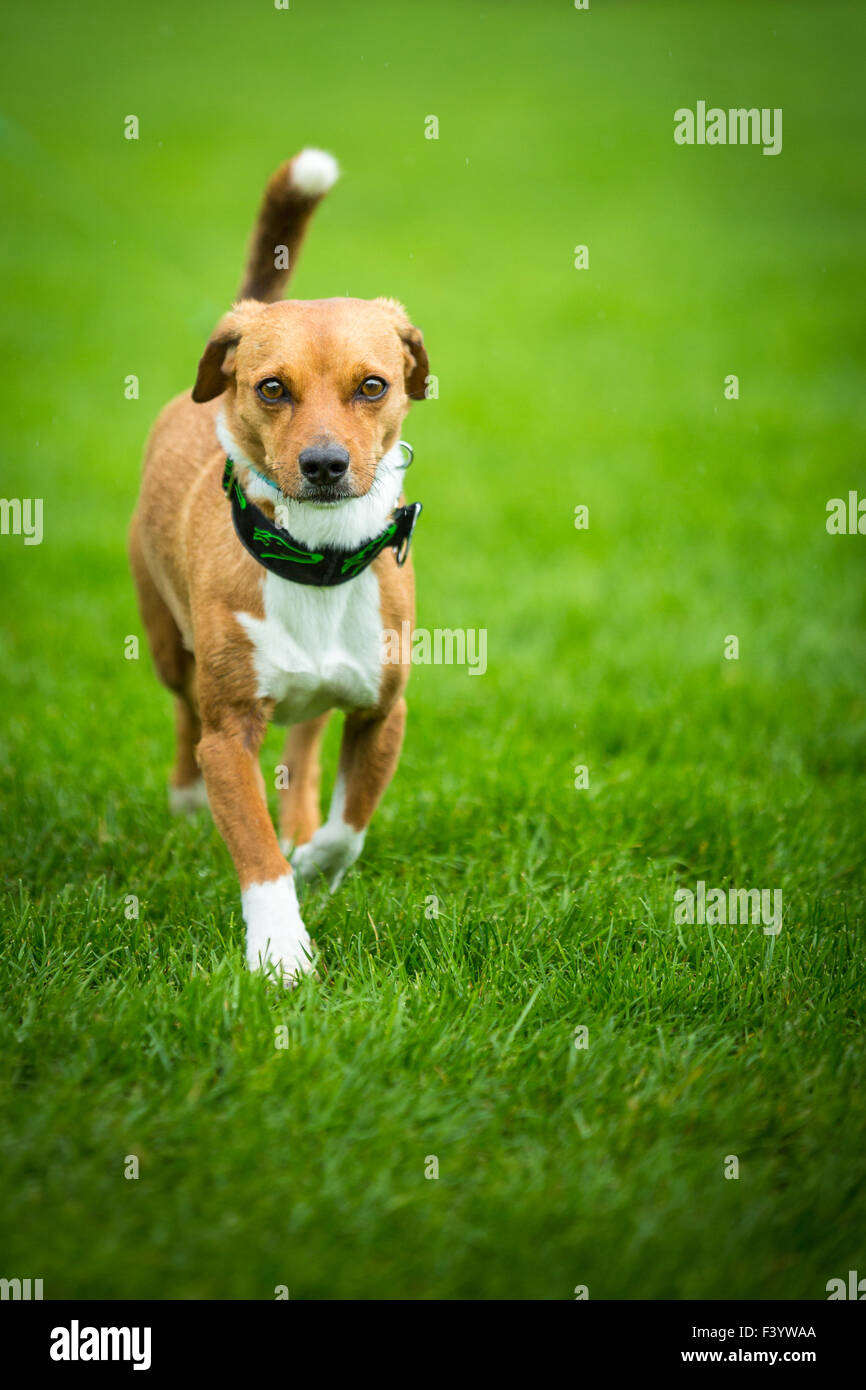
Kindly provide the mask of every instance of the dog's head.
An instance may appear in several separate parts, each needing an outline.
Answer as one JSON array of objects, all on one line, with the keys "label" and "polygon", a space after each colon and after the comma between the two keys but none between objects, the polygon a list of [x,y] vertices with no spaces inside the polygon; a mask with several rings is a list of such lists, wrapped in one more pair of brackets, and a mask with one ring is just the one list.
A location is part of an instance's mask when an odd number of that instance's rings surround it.
[{"label": "dog's head", "polygon": [[284,301],[272,304],[242,300],[220,321],[201,358],[192,399],[204,403],[224,393],[225,425],[242,453],[290,499],[328,505],[366,494],[372,485],[379,461],[396,443],[411,400],[423,399],[429,364],[420,331],[411,324],[402,306],[391,299],[359,300],[345,298],[315,301]]}]

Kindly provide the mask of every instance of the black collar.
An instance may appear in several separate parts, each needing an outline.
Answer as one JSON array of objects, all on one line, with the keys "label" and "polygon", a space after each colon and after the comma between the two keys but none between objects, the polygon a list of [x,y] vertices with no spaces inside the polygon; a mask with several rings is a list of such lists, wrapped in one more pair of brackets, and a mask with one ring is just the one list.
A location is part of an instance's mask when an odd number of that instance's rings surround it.
[{"label": "black collar", "polygon": [[235,531],[242,544],[259,564],[282,578],[301,584],[322,587],[336,586],[351,580],[364,571],[381,552],[389,547],[394,549],[398,565],[402,566],[406,560],[412,535],[421,507],[419,502],[396,508],[389,523],[381,533],[356,550],[351,551],[327,547],[312,551],[269,519],[241,490],[237,479],[233,479],[233,461],[227,458],[222,485],[231,503]]}]

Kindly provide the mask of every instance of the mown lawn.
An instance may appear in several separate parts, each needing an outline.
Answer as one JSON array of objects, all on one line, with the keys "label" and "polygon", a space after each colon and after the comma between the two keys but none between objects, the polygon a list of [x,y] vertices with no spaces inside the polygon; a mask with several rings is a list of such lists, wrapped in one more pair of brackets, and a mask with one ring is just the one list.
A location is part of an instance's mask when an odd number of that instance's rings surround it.
[{"label": "mown lawn", "polygon": [[[865,537],[827,535],[826,501],[865,487],[861,10],[853,4],[463,4],[189,4],[71,9],[51,1],[33,25],[20,5],[4,16],[0,146],[5,175],[2,496],[44,498],[43,544],[1,535],[3,879],[0,1275],[43,1278],[46,1297],[273,1298],[455,1298],[662,1298],[824,1298],[828,1279],[866,1268],[864,997]],[[229,857],[207,816],[179,823],[166,810],[172,713],[146,658],[125,660],[125,638],[140,632],[124,550],[144,437],[163,400],[190,383],[207,334],[232,297],[260,187],[276,163],[309,142],[335,150],[346,174],[319,215],[292,289],[298,296],[395,294],[424,328],[440,396],[412,410],[410,495],[426,505],[414,542],[421,626],[487,629],[488,671],[417,667],[404,758],[357,866],[336,897],[309,890],[304,914],[321,953],[319,977],[284,997],[244,971],[239,901]],[[784,108],[784,149],[676,147],[672,112],[697,103]],[[782,890],[784,927],[676,925],[673,891],[697,884]],[[282,735],[273,730],[262,762],[271,781]],[[126,115],[140,117],[139,141],[122,138]],[[574,245],[589,245],[589,269],[574,270]]]}]

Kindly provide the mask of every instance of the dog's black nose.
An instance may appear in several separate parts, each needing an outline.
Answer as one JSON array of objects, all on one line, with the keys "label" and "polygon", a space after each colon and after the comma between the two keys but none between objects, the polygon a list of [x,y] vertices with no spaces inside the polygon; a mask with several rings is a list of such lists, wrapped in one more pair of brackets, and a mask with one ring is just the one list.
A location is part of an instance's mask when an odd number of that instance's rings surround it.
[{"label": "dog's black nose", "polygon": [[306,447],[299,455],[299,464],[301,472],[308,481],[317,485],[327,485],[332,484],[345,474],[349,466],[350,458],[348,450],[343,446],[335,444]]}]

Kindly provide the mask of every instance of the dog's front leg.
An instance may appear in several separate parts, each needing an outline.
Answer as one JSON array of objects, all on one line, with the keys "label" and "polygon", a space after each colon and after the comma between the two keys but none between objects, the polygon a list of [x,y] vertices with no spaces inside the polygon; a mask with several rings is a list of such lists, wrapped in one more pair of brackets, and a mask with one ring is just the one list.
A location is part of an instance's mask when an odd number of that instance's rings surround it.
[{"label": "dog's front leg", "polygon": [[292,870],[279,849],[276,834],[261,792],[261,774],[257,759],[264,723],[253,715],[234,729],[206,727],[197,750],[213,817],[233,859],[240,882],[243,912],[247,931],[246,956],[250,969],[272,971],[286,984],[312,968],[310,941],[300,915]]},{"label": "dog's front leg", "polygon": [[357,712],[346,715],[343,731],[338,774],[327,820],[315,833],[310,841],[296,849],[291,862],[302,879],[325,878],[332,892],[336,891],[346,871],[361,853],[367,828],[376,807],[390,781],[398,761],[404,733],[406,713],[406,702],[399,697],[386,713]]}]

